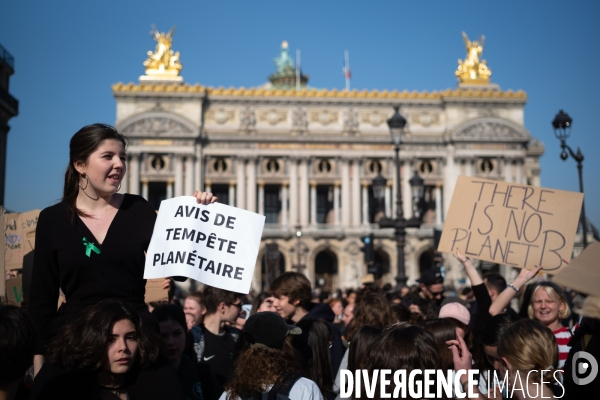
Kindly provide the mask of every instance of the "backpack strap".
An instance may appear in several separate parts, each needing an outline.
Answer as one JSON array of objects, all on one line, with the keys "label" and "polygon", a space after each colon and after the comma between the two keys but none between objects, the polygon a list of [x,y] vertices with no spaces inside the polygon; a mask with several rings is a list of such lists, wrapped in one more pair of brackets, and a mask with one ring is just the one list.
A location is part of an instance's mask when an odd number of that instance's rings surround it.
[{"label": "backpack strap", "polygon": [[277,393],[288,397],[292,387],[298,379],[302,377],[301,373],[294,372],[290,372],[292,373],[287,373],[283,379],[275,383],[271,389],[268,394],[268,400],[277,400]]}]

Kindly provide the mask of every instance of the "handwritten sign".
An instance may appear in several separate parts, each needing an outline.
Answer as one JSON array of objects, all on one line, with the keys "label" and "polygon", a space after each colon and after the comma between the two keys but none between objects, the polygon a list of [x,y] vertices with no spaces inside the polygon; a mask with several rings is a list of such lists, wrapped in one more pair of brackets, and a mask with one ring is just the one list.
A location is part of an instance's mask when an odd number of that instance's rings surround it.
[{"label": "handwritten sign", "polygon": [[35,246],[35,232],[40,210],[32,210],[24,213],[13,213],[5,214],[5,219],[4,223],[5,229],[5,263],[7,269],[21,269],[23,262],[23,256],[33,250]]},{"label": "handwritten sign", "polygon": [[598,267],[598,261],[600,258],[600,242],[596,241],[588,245],[575,259],[571,260],[568,269],[563,269],[553,277],[553,281],[557,283],[580,292],[593,296],[600,297],[600,270]]},{"label": "handwritten sign", "polygon": [[208,285],[240,293],[249,293],[252,278],[265,220],[264,216],[237,208],[218,203],[211,204],[207,206],[196,203],[195,197],[185,196],[162,201],[146,258],[144,279],[172,276],[185,276],[199,281]]},{"label": "handwritten sign", "polygon": [[574,241],[584,194],[476,178],[460,176],[456,185],[438,248],[439,251],[453,253],[459,248],[462,253],[470,257],[501,264],[530,269],[542,264],[544,271],[554,273],[566,265],[563,261],[571,258]]},{"label": "handwritten sign", "polygon": [[18,305],[19,307],[23,299],[23,290],[22,275],[18,275],[16,278],[8,279],[6,281],[7,299],[9,304]]}]

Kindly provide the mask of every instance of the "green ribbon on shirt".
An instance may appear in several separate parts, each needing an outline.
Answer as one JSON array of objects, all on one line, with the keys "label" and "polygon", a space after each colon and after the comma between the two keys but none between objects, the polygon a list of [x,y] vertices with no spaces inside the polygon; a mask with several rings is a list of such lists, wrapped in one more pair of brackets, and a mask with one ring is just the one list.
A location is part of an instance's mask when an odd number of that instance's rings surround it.
[{"label": "green ribbon on shirt", "polygon": [[84,237],[83,240],[83,245],[86,246],[86,256],[91,257],[91,253],[92,251],[96,253],[96,254],[100,254],[101,250],[97,247],[96,247],[94,243],[90,242]]}]

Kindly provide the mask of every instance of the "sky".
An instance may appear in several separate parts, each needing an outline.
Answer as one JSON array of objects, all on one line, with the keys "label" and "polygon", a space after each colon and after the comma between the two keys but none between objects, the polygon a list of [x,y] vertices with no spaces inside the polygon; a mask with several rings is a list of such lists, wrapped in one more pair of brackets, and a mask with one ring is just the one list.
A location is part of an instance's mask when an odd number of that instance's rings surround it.
[{"label": "sky", "polygon": [[163,32],[176,25],[172,48],[181,53],[184,81],[208,86],[247,87],[262,85],[275,70],[273,58],[278,55],[282,40],[288,40],[292,57],[301,49],[302,71],[310,76],[310,87],[344,89],[342,69],[344,51],[349,50],[352,75],[351,88],[430,91],[456,87],[457,60],[466,56],[461,34],[464,30],[472,40],[483,34],[486,38],[483,56],[492,71],[491,80],[505,90],[523,90],[529,95],[525,111],[525,128],[544,143],[547,152],[541,158],[541,186],[572,191],[580,190],[575,160],[561,161],[559,141],[554,137],[551,121],[561,108],[574,119],[568,145],[583,152],[585,203],[588,219],[600,228],[600,182],[596,176],[600,170],[600,123],[593,121],[598,114],[600,47],[600,1],[530,1],[351,1],[180,1],[126,0],[79,1],[3,0],[0,6],[0,43],[15,57],[15,72],[10,81],[10,93],[19,100],[19,115],[9,121],[5,207],[14,212],[46,207],[60,200],[70,138],[80,127],[96,122],[115,124],[116,104],[110,86],[118,82],[138,82],[147,52],[156,46],[149,33],[153,23]]}]

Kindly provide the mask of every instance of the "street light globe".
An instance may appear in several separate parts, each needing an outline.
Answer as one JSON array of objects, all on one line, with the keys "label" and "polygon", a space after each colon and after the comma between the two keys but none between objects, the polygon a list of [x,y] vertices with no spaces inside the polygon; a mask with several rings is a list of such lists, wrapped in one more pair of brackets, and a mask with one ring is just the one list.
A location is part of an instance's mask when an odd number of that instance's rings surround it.
[{"label": "street light globe", "polygon": [[303,233],[299,230],[297,230],[296,235],[296,237],[300,238],[302,234]]}]

